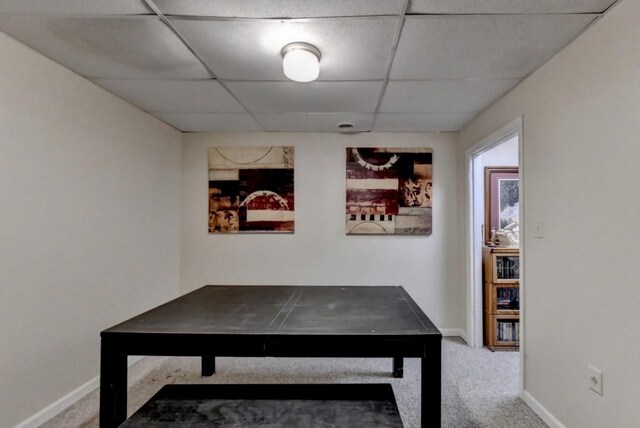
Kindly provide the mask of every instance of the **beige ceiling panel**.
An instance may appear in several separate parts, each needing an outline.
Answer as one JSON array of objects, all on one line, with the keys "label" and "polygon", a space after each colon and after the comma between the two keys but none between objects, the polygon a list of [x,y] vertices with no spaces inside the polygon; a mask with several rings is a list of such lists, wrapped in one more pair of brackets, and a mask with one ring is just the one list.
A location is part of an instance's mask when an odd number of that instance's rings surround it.
[{"label": "beige ceiling panel", "polygon": [[580,15],[499,15],[433,16],[407,17],[391,72],[391,79],[456,79],[479,78],[521,78],[538,68],[573,40],[597,15],[584,14]]},{"label": "beige ceiling panel", "polygon": [[410,0],[409,13],[432,14],[548,14],[571,13],[602,13],[617,0],[481,0]]},{"label": "beige ceiling panel", "polygon": [[85,15],[96,15],[147,14],[152,12],[143,0],[50,0],[2,0],[0,3],[0,13],[29,13],[52,14]]},{"label": "beige ceiling panel", "polygon": [[241,80],[286,80],[282,70],[281,48],[292,42],[307,42],[316,46],[321,52],[319,80],[367,80],[384,78],[397,22],[397,18],[383,17],[379,18],[352,18],[296,20],[245,20],[233,21],[172,19],[171,21],[185,38],[206,61],[219,78]]},{"label": "beige ceiling panel", "polygon": [[60,17],[53,15],[0,15],[0,30],[52,59],[84,76],[110,78],[189,79],[210,77],[206,70],[171,31],[155,17],[99,18],[84,18]]},{"label": "beige ceiling panel", "polygon": [[245,131],[250,132],[263,130],[260,126],[249,114],[237,113],[180,113],[152,112],[151,114],[167,123],[184,132],[224,132]]},{"label": "beige ceiling panel", "polygon": [[95,83],[146,111],[165,112],[196,112],[203,113],[226,112],[245,112],[241,105],[215,80],[167,80],[93,79]]},{"label": "beige ceiling panel", "polygon": [[343,132],[337,125],[347,123],[353,125],[353,128],[347,129],[348,132],[365,132],[370,130],[373,122],[374,113],[366,114],[340,113],[278,113],[274,114],[256,114],[258,120],[268,131],[297,132]]},{"label": "beige ceiling panel", "polygon": [[399,14],[402,6],[402,0],[353,0],[349,1],[339,0],[234,0],[155,0],[155,4],[166,14],[217,17],[281,18],[299,18],[322,17],[349,16],[385,15]]},{"label": "beige ceiling panel", "polygon": [[379,114],[374,127],[373,131],[384,132],[456,132],[469,122],[476,116],[478,112],[468,112],[466,113],[441,113],[411,114],[407,113],[401,114]]},{"label": "beige ceiling panel", "polygon": [[423,81],[391,81],[388,85],[380,108],[380,112],[392,113],[415,112],[423,113],[436,112],[470,112],[482,110],[499,98],[518,83],[519,79],[499,79],[495,80],[445,80]]},{"label": "beige ceiling panel", "polygon": [[344,112],[367,113],[374,112],[382,86],[382,82],[319,82],[305,83],[283,82],[228,82],[229,88],[248,109],[255,113],[311,112]]}]

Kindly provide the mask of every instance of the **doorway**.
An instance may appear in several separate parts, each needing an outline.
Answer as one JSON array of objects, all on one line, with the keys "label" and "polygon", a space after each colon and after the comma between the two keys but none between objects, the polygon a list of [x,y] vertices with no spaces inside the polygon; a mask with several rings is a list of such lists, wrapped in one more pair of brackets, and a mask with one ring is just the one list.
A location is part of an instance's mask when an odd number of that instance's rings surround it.
[{"label": "doorway", "polygon": [[[467,332],[470,346],[480,348],[485,345],[484,314],[483,251],[486,241],[486,236],[490,236],[490,232],[484,233],[485,222],[485,167],[518,167],[518,208],[523,206],[524,196],[523,167],[523,143],[522,118],[518,118],[468,149],[466,153],[467,195],[467,278]],[[523,387],[524,325],[524,267],[521,261],[519,267],[519,345],[518,350],[520,358],[520,391]],[[524,235],[524,218],[522,208],[516,216],[519,231],[518,260],[523,261]]]}]

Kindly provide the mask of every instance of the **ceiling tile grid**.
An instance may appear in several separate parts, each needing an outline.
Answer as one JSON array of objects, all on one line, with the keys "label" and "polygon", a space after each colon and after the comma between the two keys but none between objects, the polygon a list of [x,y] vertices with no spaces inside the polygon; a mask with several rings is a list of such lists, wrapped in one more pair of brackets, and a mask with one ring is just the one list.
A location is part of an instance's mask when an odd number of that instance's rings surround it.
[{"label": "ceiling tile grid", "polygon": [[244,108],[232,97],[220,83],[215,80],[143,80],[121,79],[92,79],[96,84],[123,98],[127,99],[129,102],[146,111],[160,112],[205,113],[236,113],[245,112]]},{"label": "ceiling tile grid", "polygon": [[[616,2],[613,0],[364,0],[93,0],[3,0],[0,4],[0,30],[182,131],[256,131],[337,132],[339,123],[352,123],[352,132],[385,131],[435,132],[460,130],[470,120],[555,55]],[[286,44],[300,41],[311,43],[321,51],[319,81],[304,84],[288,81],[283,74],[281,50]]]},{"label": "ceiling tile grid", "polygon": [[58,0],[5,0],[0,3],[0,14],[53,14],[76,15],[121,15],[152,14],[153,12],[143,0],[66,0],[62,1]]},{"label": "ceiling tile grid", "polygon": [[391,79],[461,79],[478,78],[487,79],[524,77],[542,65],[572,40],[598,16],[589,14],[566,14],[562,15],[491,15],[413,16],[407,17],[390,75]]},{"label": "ceiling tile grid", "polygon": [[346,128],[344,132],[365,132],[370,130],[374,119],[374,113],[365,114],[349,113],[283,113],[281,114],[257,114],[256,117],[260,123],[262,123],[268,131],[280,132],[284,131],[293,132],[340,132],[338,126],[342,124],[348,124],[354,126],[351,128]]},{"label": "ceiling tile grid", "polygon": [[86,77],[144,79],[200,79],[210,77],[207,71],[178,38],[156,16],[116,17],[99,18],[95,17],[61,17],[53,15],[25,14],[16,15],[0,15],[0,30],[65,66]]},{"label": "ceiling tile grid", "polygon": [[530,14],[570,14],[593,13],[604,13],[616,0],[489,0],[411,0],[409,8],[409,14]]},{"label": "ceiling tile grid", "polygon": [[348,1],[340,0],[254,0],[250,1],[226,0],[154,0],[156,4],[164,14],[171,15],[240,18],[313,18],[324,17],[398,15],[402,6],[403,0],[352,0]]},{"label": "ceiling tile grid", "polygon": [[443,80],[393,81],[389,82],[379,112],[386,113],[428,113],[441,112],[445,113],[481,111],[518,83],[519,79],[504,79],[488,80]]},{"label": "ceiling tile grid", "polygon": [[282,48],[289,43],[301,41],[317,46],[321,54],[320,80],[368,80],[385,78],[397,18],[382,17],[378,18],[354,18],[291,20],[204,20],[170,19],[171,22],[211,67],[219,78],[233,80],[286,80],[282,70]]},{"label": "ceiling tile grid", "polygon": [[378,114],[373,130],[379,132],[454,132],[459,130],[477,115],[473,112],[467,113],[416,113],[394,114],[382,113]]},{"label": "ceiling tile grid", "polygon": [[262,131],[263,127],[258,124],[249,114],[243,113],[180,113],[158,112],[152,112],[153,115],[173,126],[185,132],[219,132]]},{"label": "ceiling tile grid", "polygon": [[339,112],[374,113],[378,96],[383,87],[383,82],[316,82],[306,83],[284,82],[227,82],[231,90],[250,111],[258,113],[309,112]]}]

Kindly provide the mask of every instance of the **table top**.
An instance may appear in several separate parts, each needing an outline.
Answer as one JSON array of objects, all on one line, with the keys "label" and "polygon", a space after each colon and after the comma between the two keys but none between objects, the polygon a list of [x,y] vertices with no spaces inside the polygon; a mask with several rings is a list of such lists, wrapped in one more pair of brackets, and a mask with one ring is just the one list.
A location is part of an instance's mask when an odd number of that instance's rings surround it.
[{"label": "table top", "polygon": [[440,332],[401,286],[230,286],[208,285],[180,297],[103,331],[101,335],[136,334],[191,334],[286,335],[348,335],[441,336]]}]

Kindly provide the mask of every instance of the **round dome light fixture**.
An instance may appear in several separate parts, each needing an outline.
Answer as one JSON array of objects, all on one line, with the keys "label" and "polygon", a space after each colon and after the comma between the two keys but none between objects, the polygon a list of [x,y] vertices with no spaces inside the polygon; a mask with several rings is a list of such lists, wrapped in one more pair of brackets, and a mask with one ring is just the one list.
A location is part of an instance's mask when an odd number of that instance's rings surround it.
[{"label": "round dome light fixture", "polygon": [[317,79],[319,75],[319,69],[320,51],[314,46],[308,43],[302,42],[296,42],[285,45],[281,52],[283,57],[283,69],[285,76],[291,80],[304,83],[313,81]]}]

